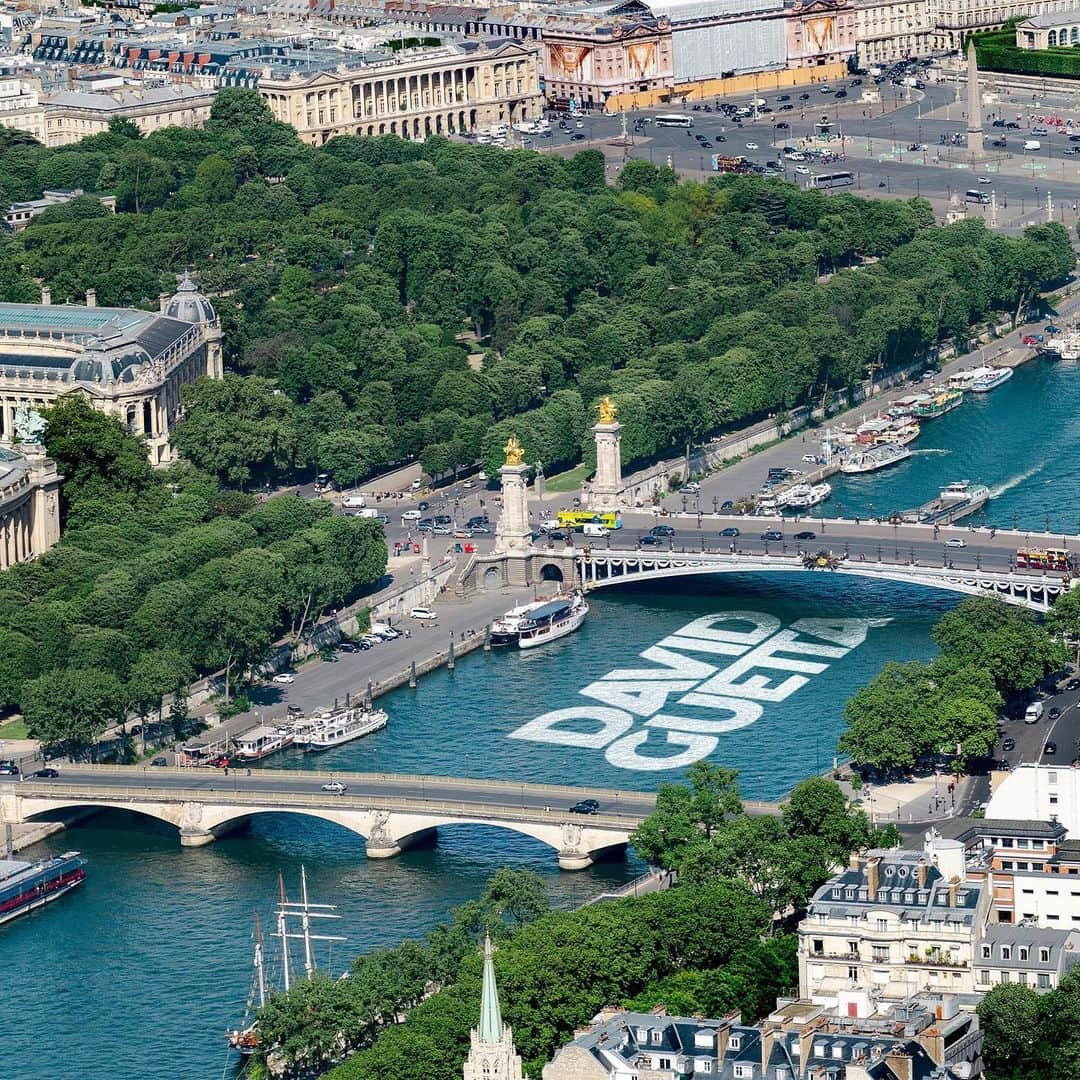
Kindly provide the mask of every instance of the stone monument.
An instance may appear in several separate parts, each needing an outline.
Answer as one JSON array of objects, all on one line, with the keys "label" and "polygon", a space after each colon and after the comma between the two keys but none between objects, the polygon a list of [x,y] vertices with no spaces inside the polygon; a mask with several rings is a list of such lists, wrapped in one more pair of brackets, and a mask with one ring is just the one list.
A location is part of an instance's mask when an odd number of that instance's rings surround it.
[{"label": "stone monument", "polygon": [[529,467],[524,464],[524,450],[516,436],[511,436],[503,449],[506,463],[500,468],[502,495],[502,512],[496,529],[495,550],[504,553],[529,551],[532,546],[531,528],[529,524],[527,475]]},{"label": "stone monument", "polygon": [[599,422],[592,428],[596,444],[596,472],[590,487],[589,506],[595,510],[616,510],[622,507],[624,486],[621,471],[621,434],[622,426],[617,420],[617,406],[610,397],[606,396],[598,404]]},{"label": "stone monument", "polygon": [[973,37],[969,37],[969,43],[967,53],[967,88],[968,92],[967,113],[967,153],[970,160],[978,160],[984,156],[984,148],[981,115],[981,100],[975,43]]}]

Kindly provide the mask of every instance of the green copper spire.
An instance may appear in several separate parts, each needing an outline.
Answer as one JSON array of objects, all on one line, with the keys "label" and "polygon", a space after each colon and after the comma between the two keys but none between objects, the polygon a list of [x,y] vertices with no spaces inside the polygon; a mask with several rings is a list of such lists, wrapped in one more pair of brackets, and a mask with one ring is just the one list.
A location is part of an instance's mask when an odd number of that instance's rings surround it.
[{"label": "green copper spire", "polygon": [[483,952],[484,957],[481,1008],[479,1030],[479,1042],[485,1045],[498,1045],[503,1039],[503,1027],[493,962],[494,950],[489,937],[486,933]]}]

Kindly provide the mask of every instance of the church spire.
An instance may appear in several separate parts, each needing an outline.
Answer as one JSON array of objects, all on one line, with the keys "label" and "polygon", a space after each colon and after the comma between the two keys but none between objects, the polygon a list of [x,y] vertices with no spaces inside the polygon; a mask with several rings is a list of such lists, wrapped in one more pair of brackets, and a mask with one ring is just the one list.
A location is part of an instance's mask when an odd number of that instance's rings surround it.
[{"label": "church spire", "polygon": [[483,951],[484,960],[479,1035],[480,1042],[485,1045],[498,1045],[502,1040],[504,1035],[493,961],[494,951],[489,934],[486,933]]}]

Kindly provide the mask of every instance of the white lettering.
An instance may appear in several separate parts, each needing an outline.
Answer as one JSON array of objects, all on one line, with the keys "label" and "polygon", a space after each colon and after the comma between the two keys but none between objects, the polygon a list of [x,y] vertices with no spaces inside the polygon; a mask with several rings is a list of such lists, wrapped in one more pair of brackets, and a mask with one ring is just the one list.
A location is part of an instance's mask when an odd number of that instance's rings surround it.
[{"label": "white lettering", "polygon": [[706,693],[726,694],[767,701],[783,701],[809,681],[803,675],[795,675],[772,686],[767,676],[753,675],[740,682],[736,680],[756,667],[817,674],[825,670],[829,665],[820,663],[777,656],[778,652],[789,651],[795,635],[789,630],[784,630],[730,665],[699,688]]},{"label": "white lettering", "polygon": [[[596,749],[602,748],[633,726],[633,718],[625,712],[615,709],[591,707],[577,707],[553,711],[535,718],[508,735],[512,738],[522,740]],[[602,726],[591,732],[560,728],[559,725],[568,720],[594,720]]]},{"label": "white lettering", "polygon": [[617,681],[606,679],[591,684],[578,692],[615,707],[627,710],[641,716],[650,716],[664,707],[669,695],[692,689],[697,684],[696,680]]},{"label": "white lettering", "polygon": [[[733,611],[720,614],[702,617],[676,631],[676,635],[681,636],[728,642],[749,646],[757,645],[779,629],[780,623],[778,619],[768,614],[744,611]],[[748,623],[755,628],[748,631],[715,629],[716,624],[732,623]]]},{"label": "white lettering", "polygon": [[698,693],[691,693],[681,698],[679,704],[726,710],[734,715],[728,720],[700,719],[660,714],[647,721],[646,726],[651,726],[709,734],[721,734],[751,725],[762,716],[763,710],[761,704],[743,699]]},{"label": "white lettering", "polygon": [[[640,654],[643,659],[662,665],[668,670],[645,668],[616,669],[603,678],[612,680],[670,679],[680,678],[703,679],[708,677],[717,671],[715,666],[674,653],[660,646],[652,646]],[[734,655],[741,653],[744,649],[740,649]]]},{"label": "white lettering", "polygon": [[639,754],[636,748],[649,739],[649,730],[640,730],[623,737],[611,745],[605,752],[606,759],[616,767],[641,771],[662,771],[682,768],[706,757],[716,749],[718,739],[709,736],[684,734],[678,731],[668,731],[665,736],[668,744],[688,747],[684,752],[661,757]]},{"label": "white lettering", "polygon": [[796,632],[812,635],[845,647],[849,650],[862,644],[865,640],[871,620],[863,619],[827,619],[806,618],[797,620],[791,627]]},{"label": "white lettering", "polygon": [[730,656],[738,656],[746,652],[749,646],[737,644],[730,642],[688,637],[677,634],[663,639],[659,644],[669,648]]}]

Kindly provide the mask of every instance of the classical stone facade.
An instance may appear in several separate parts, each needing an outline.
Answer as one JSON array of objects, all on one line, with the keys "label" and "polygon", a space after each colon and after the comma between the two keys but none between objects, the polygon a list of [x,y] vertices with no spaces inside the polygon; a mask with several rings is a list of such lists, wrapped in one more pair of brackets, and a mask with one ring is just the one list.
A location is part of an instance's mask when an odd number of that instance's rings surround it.
[{"label": "classical stone facade", "polygon": [[1080,8],[1074,7],[1069,9],[1048,14],[1037,15],[1016,24],[1016,44],[1018,48],[1041,50],[1053,47],[1080,45]]},{"label": "classical stone facade", "polygon": [[0,445],[10,446],[37,437],[42,427],[37,412],[52,405],[61,395],[75,391],[86,396],[96,409],[117,417],[132,431],[146,438],[151,464],[163,466],[175,458],[168,437],[181,412],[181,386],[203,376],[222,378],[221,328],[212,307],[186,274],[175,295],[162,294],[157,314],[133,309],[97,307],[94,290],[88,290],[86,306],[52,305],[49,290],[43,290],[43,304],[0,304]]},{"label": "classical stone facade", "polygon": [[276,118],[292,125],[304,140],[318,146],[337,136],[392,134],[419,141],[430,135],[468,132],[493,123],[512,123],[540,116],[543,102],[539,85],[539,54],[536,45],[511,41],[486,43],[469,41],[456,46],[429,49],[387,60],[329,71],[261,78],[259,89]]},{"label": "classical stone facade", "polygon": [[845,62],[856,52],[856,17],[851,0],[795,0],[784,8],[787,26],[787,67],[813,67],[833,63]]},{"label": "classical stone facade", "polygon": [[888,64],[907,58],[929,55],[933,48],[933,22],[931,0],[855,0],[856,49],[859,61],[863,65]]},{"label": "classical stone facade", "polygon": [[955,49],[960,47],[968,35],[974,31],[1001,28],[1007,20],[1028,16],[1055,15],[1076,10],[1076,0],[1034,0],[1028,3],[1017,0],[931,0],[934,20],[934,49]]},{"label": "classical stone facade", "polygon": [[20,448],[22,452],[0,448],[0,570],[5,570],[14,564],[36,558],[55,544],[59,538],[59,484],[61,479],[52,460],[45,457],[41,446],[32,445]]}]

